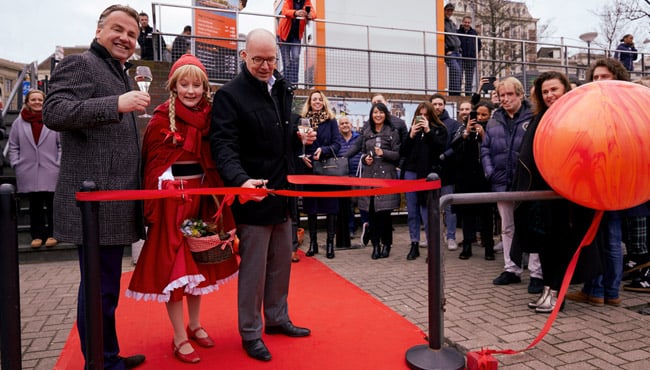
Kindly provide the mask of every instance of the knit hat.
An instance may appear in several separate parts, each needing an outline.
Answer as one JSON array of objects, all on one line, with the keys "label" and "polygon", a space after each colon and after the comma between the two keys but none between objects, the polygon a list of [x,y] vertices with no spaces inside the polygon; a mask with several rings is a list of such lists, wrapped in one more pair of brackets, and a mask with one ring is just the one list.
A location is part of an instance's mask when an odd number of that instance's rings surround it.
[{"label": "knit hat", "polygon": [[168,79],[170,79],[177,69],[183,66],[188,65],[194,65],[201,69],[207,76],[207,71],[205,67],[198,58],[191,54],[183,54],[172,66],[168,75]]}]

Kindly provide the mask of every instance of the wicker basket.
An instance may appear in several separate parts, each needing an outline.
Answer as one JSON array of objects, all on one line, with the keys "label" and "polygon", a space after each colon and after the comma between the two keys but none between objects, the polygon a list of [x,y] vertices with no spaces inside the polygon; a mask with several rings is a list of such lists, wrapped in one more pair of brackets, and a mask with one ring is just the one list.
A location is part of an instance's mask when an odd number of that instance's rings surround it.
[{"label": "wicker basket", "polygon": [[198,237],[186,237],[189,248],[196,263],[201,264],[216,264],[227,260],[233,257],[233,244],[235,228],[227,233],[223,232],[219,234],[196,238]]},{"label": "wicker basket", "polygon": [[185,236],[187,242],[191,253],[195,262],[199,264],[216,264],[227,260],[233,257],[233,246],[236,230],[235,228],[225,233],[223,226],[223,218],[222,213],[225,202],[221,205],[216,195],[211,195],[217,206],[218,211],[215,217],[218,224],[209,224],[210,228],[218,231],[218,233],[202,237],[197,237]]}]

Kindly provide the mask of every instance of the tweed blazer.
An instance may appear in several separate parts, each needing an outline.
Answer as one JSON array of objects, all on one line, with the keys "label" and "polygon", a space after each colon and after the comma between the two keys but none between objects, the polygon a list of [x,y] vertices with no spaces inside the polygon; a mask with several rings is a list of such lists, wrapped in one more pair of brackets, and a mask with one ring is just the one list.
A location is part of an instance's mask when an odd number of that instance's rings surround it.
[{"label": "tweed blazer", "polygon": [[[139,134],[134,113],[118,113],[118,96],[131,90],[132,86],[126,71],[117,60],[112,58],[105,48],[94,41],[89,50],[81,54],[66,57],[55,68],[50,84],[50,91],[46,99],[43,110],[44,124],[51,129],[60,132],[62,152],[60,172],[54,199],[54,238],[76,244],[82,244],[81,212],[75,200],[75,194],[86,180],[94,181],[99,190],[139,189],[141,182],[141,163]],[[144,237],[144,232],[141,201],[113,201],[99,203],[100,245],[126,245]]]}]

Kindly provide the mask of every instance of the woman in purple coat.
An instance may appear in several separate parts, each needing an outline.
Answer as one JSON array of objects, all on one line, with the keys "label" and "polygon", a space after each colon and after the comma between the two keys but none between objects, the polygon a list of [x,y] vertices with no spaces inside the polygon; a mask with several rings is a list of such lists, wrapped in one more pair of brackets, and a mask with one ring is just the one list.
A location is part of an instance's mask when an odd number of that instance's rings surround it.
[{"label": "woman in purple coat", "polygon": [[[312,173],[312,160],[323,160],[335,156],[339,151],[341,138],[337,122],[326,97],[321,91],[315,90],[310,93],[303,107],[301,116],[310,119],[312,128],[317,131],[317,140],[310,145],[306,146],[306,156],[302,158],[306,168],[306,173]],[[326,241],[326,258],[334,258],[334,239],[336,227],[336,216],[338,212],[338,198],[324,198],[304,197],[303,202],[303,212],[308,215],[308,224],[310,243],[306,256],[312,256],[318,253],[317,230],[317,213],[326,213],[327,236]],[[314,188],[310,190],[318,190]]]},{"label": "woman in purple coat", "polygon": [[45,239],[45,247],[53,247],[57,244],[57,240],[53,238],[53,198],[58,177],[61,151],[59,134],[49,129],[43,125],[42,112],[45,95],[41,90],[30,90],[25,97],[24,105],[19,117],[13,123],[9,138],[8,159],[16,175],[17,189],[18,193],[26,194],[29,201],[30,229],[32,238],[31,247],[38,248],[42,246]]}]

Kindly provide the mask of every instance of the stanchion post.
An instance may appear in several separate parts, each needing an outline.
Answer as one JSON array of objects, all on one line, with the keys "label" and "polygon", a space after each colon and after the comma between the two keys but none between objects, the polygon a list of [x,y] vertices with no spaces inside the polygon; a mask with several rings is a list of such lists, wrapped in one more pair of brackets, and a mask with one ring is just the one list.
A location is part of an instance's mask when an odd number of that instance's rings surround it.
[{"label": "stanchion post", "polygon": [[[444,337],[444,330],[443,311],[444,307],[443,288],[443,262],[441,246],[440,205],[440,188],[428,191],[427,198],[428,217],[427,246],[428,254],[429,328],[429,344],[411,347],[406,353],[406,361],[409,368],[421,370],[430,369],[461,369],[465,367],[464,356],[454,348],[448,347],[443,347]],[[428,174],[427,181],[435,181],[440,179],[436,173]]]},{"label": "stanchion post", "polygon": [[14,185],[9,184],[1,184],[0,189],[0,243],[0,295],[2,299],[0,313],[0,319],[1,369],[21,369],[21,330],[19,279],[18,247],[17,228],[17,208]]},{"label": "stanchion post", "polygon": [[[103,327],[101,297],[101,286],[99,240],[99,203],[95,201],[79,201],[78,205],[82,212],[83,244],[82,263],[84,267],[84,291],[86,304],[85,309],[86,332],[85,337],[79,339],[84,341],[86,350],[86,369],[103,369]],[[81,188],[82,192],[97,191],[95,183],[91,181],[84,181]]]}]

